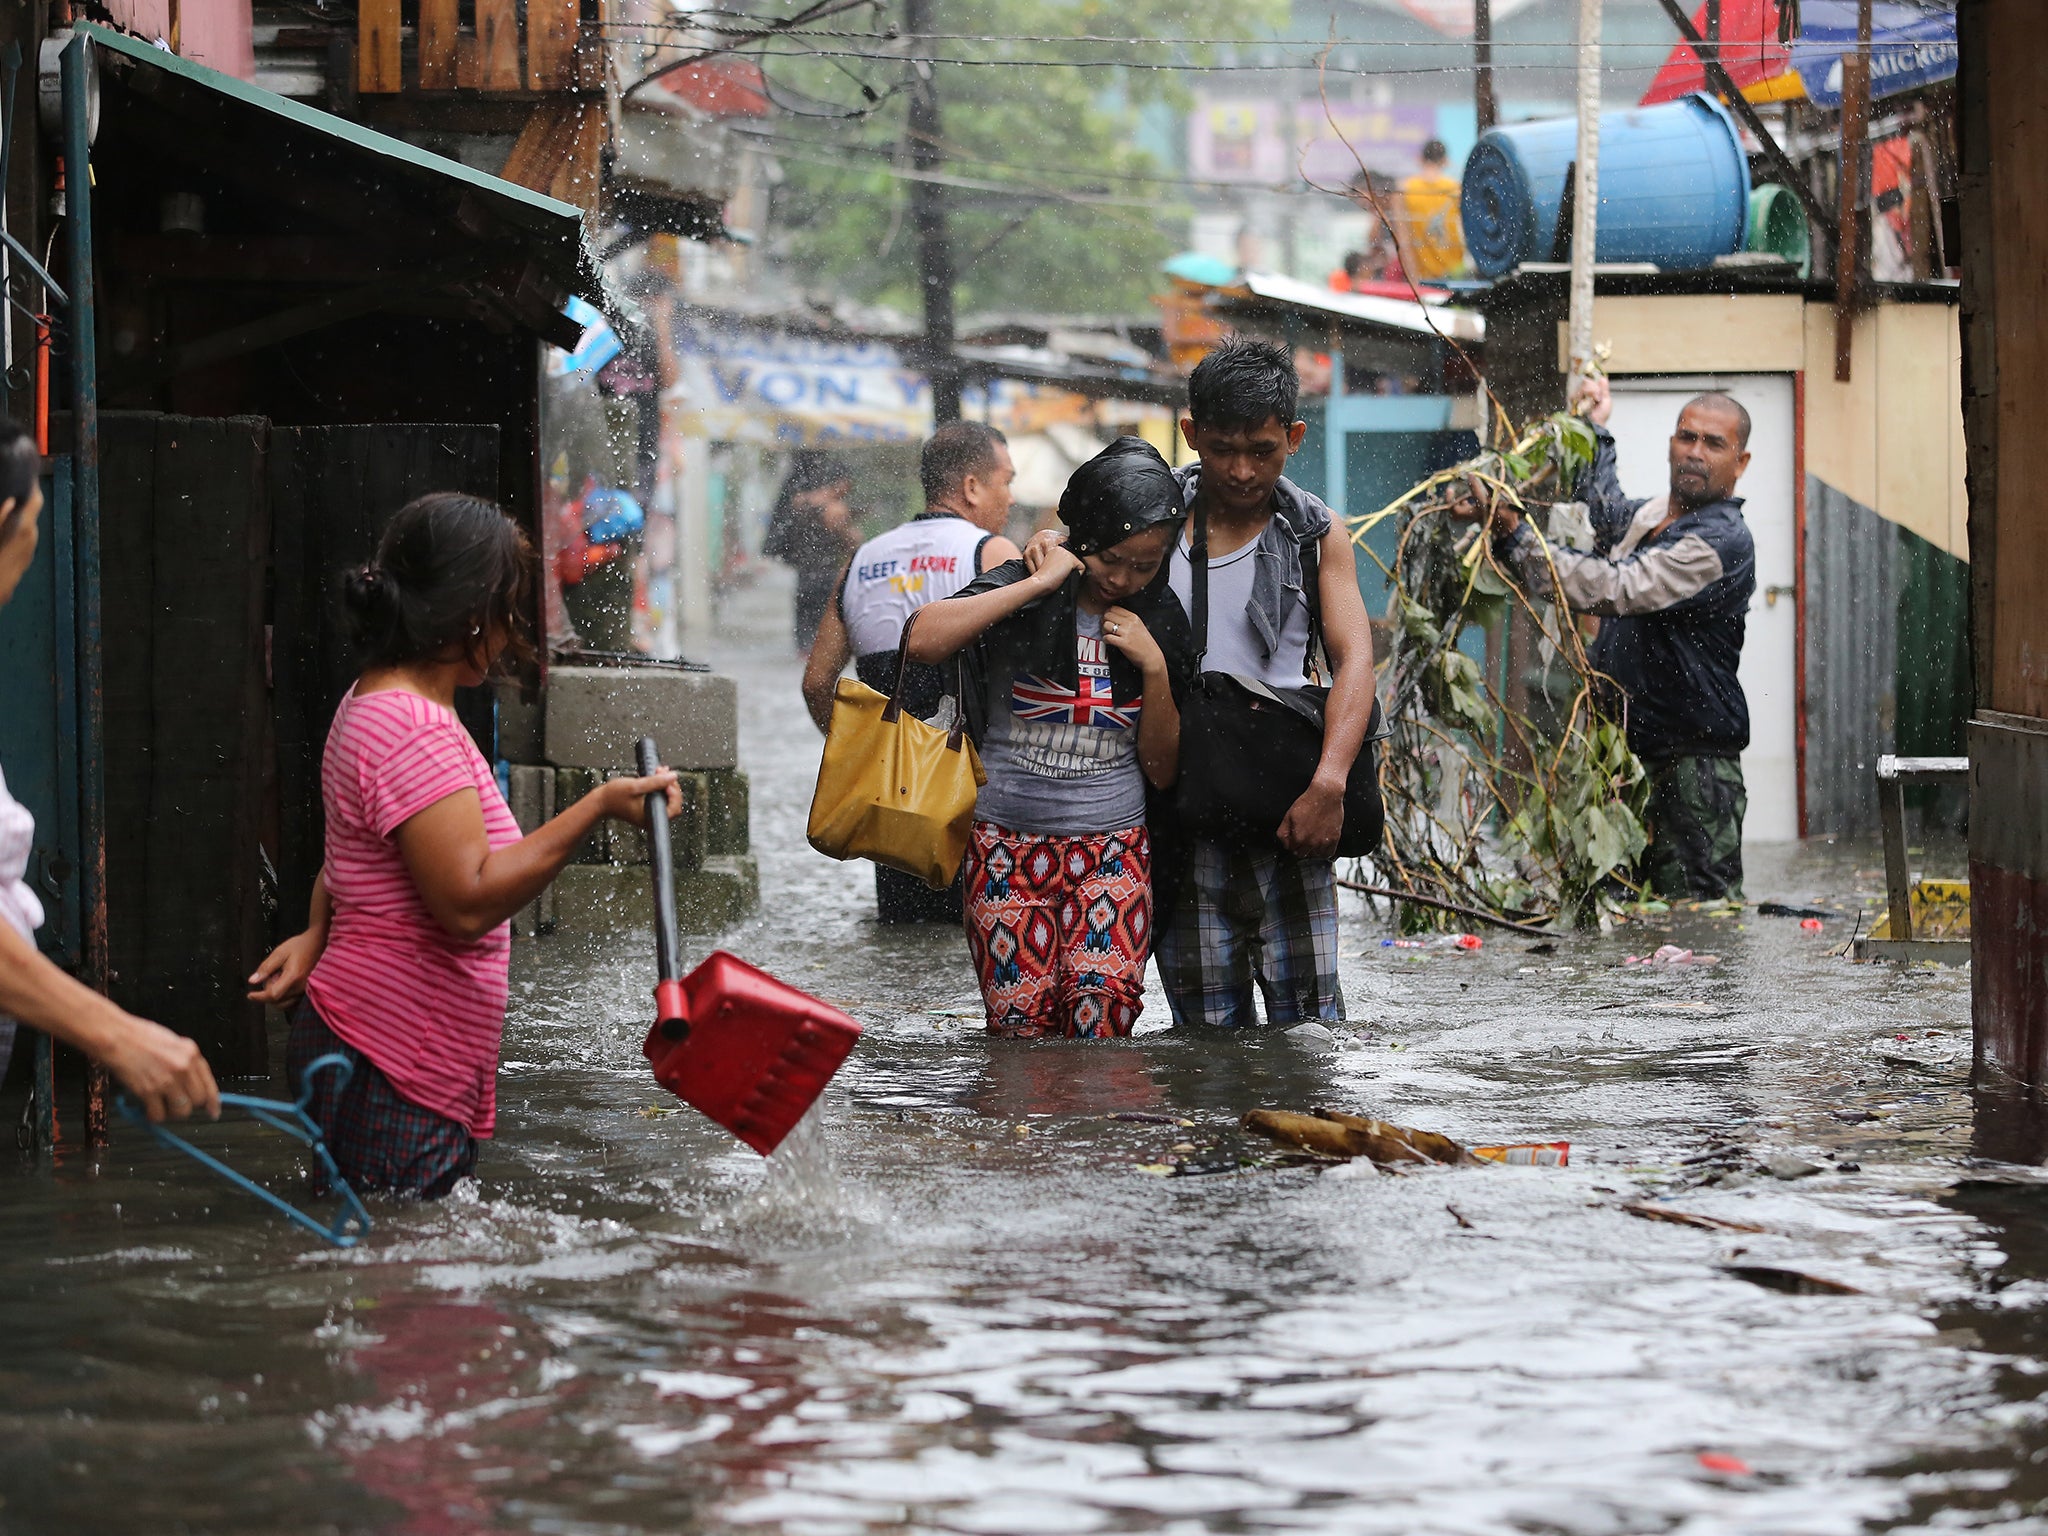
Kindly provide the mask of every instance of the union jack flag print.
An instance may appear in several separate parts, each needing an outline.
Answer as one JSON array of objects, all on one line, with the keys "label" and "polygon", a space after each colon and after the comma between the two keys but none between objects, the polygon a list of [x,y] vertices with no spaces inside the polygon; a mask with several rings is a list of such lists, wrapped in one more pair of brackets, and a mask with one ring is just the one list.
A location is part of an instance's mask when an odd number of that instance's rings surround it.
[{"label": "union jack flag print", "polygon": [[1040,677],[1019,676],[1012,685],[1012,711],[1018,719],[1045,723],[1125,730],[1134,729],[1140,706],[1116,706],[1110,682],[1106,677],[1080,676],[1078,691],[1072,691]]}]

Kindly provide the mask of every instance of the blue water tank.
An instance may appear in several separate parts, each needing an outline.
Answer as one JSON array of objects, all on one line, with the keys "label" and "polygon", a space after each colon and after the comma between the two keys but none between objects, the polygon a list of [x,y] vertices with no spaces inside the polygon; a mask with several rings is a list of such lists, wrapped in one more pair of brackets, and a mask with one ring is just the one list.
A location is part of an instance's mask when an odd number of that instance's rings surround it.
[{"label": "blue water tank", "polygon": [[[1735,123],[1719,101],[1702,93],[1656,106],[1603,113],[1600,120],[1598,225],[1595,259],[1600,262],[1649,262],[1667,270],[1707,267],[1715,256],[1744,249],[1751,188],[1748,165]],[[1499,276],[1523,262],[1551,260],[1568,168],[1576,157],[1576,123],[1567,117],[1492,128],[1479,139],[1463,170],[1461,210],[1466,245],[1475,269],[1485,277]]]}]

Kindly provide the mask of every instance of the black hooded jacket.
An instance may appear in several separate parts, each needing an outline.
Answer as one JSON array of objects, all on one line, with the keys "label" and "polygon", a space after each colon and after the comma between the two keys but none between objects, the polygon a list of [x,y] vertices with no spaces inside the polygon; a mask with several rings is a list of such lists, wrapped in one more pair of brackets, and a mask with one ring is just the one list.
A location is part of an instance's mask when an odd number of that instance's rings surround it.
[{"label": "black hooded jacket", "polygon": [[[963,653],[965,695],[962,701],[969,736],[980,744],[987,728],[987,701],[992,683],[1004,687],[1018,674],[1036,675],[1067,689],[1078,689],[1078,595],[1085,574],[1076,570],[1062,587],[993,625]],[[1193,674],[1192,634],[1184,609],[1167,585],[1165,564],[1147,588],[1122,604],[1143,621],[1163,653],[1174,699],[1183,700]],[[1113,697],[1120,706],[1138,701],[1143,696],[1143,674],[1121,651],[1110,645],[1107,649]],[[947,602],[997,590],[1028,578],[1028,569],[1021,557],[991,568]],[[952,663],[940,663],[940,674],[951,674]]]}]

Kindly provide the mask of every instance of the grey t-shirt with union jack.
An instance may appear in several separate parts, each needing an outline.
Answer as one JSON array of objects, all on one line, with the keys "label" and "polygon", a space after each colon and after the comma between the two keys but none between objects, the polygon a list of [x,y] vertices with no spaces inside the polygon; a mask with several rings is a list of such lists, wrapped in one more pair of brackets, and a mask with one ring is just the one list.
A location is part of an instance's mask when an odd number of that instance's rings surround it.
[{"label": "grey t-shirt with union jack", "polygon": [[1140,702],[1117,706],[1113,699],[1100,615],[1076,613],[1079,674],[1076,690],[1027,673],[990,677],[986,706],[987,729],[980,750],[988,781],[977,796],[976,818],[1019,832],[1072,835],[1121,830],[1145,823],[1145,790],[1135,748]]}]

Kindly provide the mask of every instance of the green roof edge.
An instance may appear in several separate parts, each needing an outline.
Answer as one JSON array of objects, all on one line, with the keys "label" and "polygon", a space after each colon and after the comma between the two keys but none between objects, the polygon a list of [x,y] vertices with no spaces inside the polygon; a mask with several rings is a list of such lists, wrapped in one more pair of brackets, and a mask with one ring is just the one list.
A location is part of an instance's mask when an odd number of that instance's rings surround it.
[{"label": "green roof edge", "polygon": [[535,212],[581,225],[583,212],[575,206],[498,177],[477,170],[399,139],[262,89],[227,74],[183,58],[148,43],[116,33],[99,24],[86,21],[75,29],[79,35],[132,59],[166,71],[282,119],[341,140],[370,153],[457,181],[489,195],[509,200]]}]

